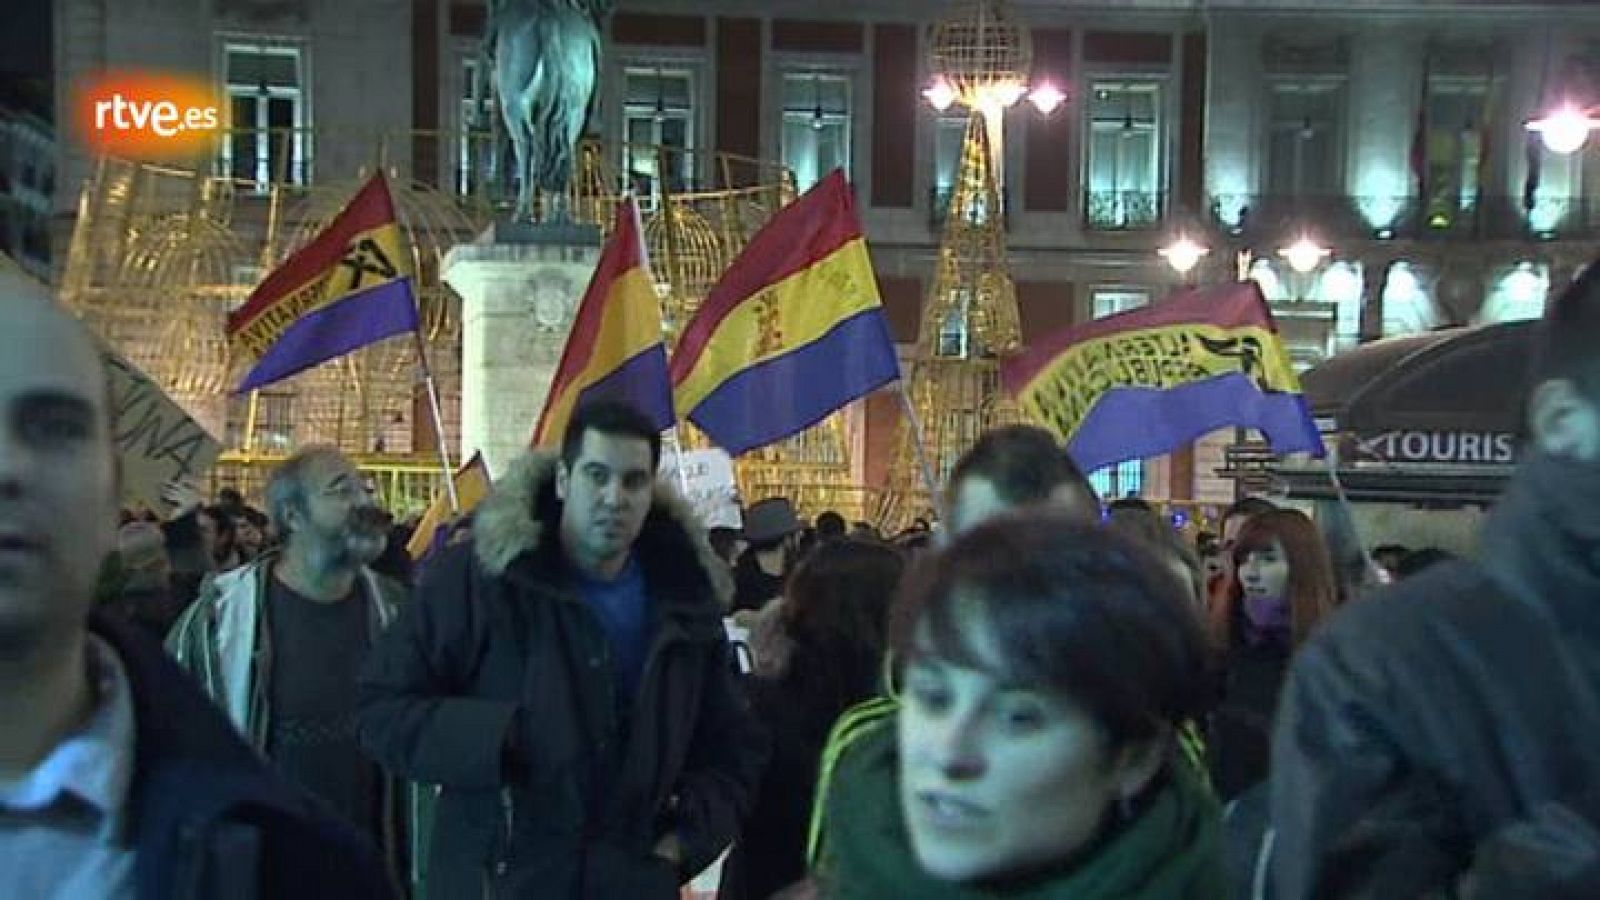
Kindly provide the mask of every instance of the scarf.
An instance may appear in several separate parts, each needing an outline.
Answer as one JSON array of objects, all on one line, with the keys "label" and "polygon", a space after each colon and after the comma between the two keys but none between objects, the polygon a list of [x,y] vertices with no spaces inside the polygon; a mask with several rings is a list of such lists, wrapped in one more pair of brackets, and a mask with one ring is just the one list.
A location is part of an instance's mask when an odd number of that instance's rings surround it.
[{"label": "scarf", "polygon": [[852,754],[841,760],[828,803],[839,803],[829,814],[835,829],[818,870],[826,900],[882,900],[913,897],[917,900],[1221,900],[1226,894],[1219,807],[1193,763],[1180,754],[1166,783],[1145,803],[1135,819],[1101,841],[1093,853],[1066,869],[1053,871],[1002,890],[939,881],[922,871],[916,860],[902,816],[898,787],[898,759],[894,727],[880,727],[876,733],[862,738]]}]

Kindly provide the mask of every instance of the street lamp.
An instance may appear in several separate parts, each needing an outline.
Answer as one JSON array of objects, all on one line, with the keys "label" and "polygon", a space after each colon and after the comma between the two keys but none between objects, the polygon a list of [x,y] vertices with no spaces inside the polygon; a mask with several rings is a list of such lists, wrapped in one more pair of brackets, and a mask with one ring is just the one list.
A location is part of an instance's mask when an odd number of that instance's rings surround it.
[{"label": "street lamp", "polygon": [[1546,148],[1556,154],[1571,154],[1582,148],[1587,141],[1590,131],[1600,128],[1600,120],[1568,103],[1544,117],[1528,122],[1525,127],[1530,131],[1539,133]]},{"label": "street lamp", "polygon": [[923,90],[922,94],[937,111],[943,112],[953,105],[958,98],[957,90],[946,79],[940,78]]},{"label": "street lamp", "polygon": [[1157,251],[1178,274],[1186,278],[1189,274],[1210,251],[1207,247],[1197,243],[1186,236],[1181,236],[1170,245]]},{"label": "street lamp", "polygon": [[1291,246],[1278,250],[1279,255],[1285,259],[1293,270],[1302,275],[1308,274],[1317,268],[1327,256],[1331,255],[1332,251],[1319,245],[1307,237],[1302,237]]}]

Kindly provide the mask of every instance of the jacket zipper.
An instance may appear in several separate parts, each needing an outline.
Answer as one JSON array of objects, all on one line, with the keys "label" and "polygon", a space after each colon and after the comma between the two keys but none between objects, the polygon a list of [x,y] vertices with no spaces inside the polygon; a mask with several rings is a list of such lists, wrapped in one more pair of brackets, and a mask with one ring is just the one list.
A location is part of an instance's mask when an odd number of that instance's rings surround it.
[{"label": "jacket zipper", "polygon": [[183,823],[178,830],[174,870],[173,886],[177,892],[174,896],[183,900],[192,900],[199,897],[204,869],[201,847],[202,829],[199,823],[192,820]]},{"label": "jacket zipper", "polygon": [[513,844],[515,820],[514,800],[510,788],[502,788],[500,793],[503,833],[502,838],[502,848],[494,867],[494,873],[497,878],[507,875]]}]

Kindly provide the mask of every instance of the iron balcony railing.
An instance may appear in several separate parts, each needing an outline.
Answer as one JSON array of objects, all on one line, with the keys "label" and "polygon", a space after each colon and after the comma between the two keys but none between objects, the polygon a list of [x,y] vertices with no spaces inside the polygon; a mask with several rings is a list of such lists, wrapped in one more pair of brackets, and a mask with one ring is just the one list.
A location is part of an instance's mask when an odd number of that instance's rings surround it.
[{"label": "iron balcony railing", "polygon": [[1085,225],[1092,230],[1103,231],[1132,231],[1152,229],[1160,226],[1165,214],[1166,196],[1165,192],[1131,191],[1091,191],[1085,194]]}]

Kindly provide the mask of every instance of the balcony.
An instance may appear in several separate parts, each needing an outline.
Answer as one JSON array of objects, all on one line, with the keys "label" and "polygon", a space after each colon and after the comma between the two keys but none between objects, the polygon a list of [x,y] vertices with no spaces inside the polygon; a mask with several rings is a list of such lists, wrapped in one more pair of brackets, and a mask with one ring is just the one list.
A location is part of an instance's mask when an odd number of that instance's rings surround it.
[{"label": "balcony", "polygon": [[1435,202],[1424,210],[1415,196],[1274,195],[1214,195],[1210,202],[1210,216],[1215,226],[1250,241],[1283,241],[1307,231],[1326,241],[1358,241],[1376,238],[1424,241],[1498,241],[1600,238],[1600,200],[1585,198],[1539,198],[1531,215],[1524,210],[1521,197],[1486,196],[1467,203]]},{"label": "balcony", "polygon": [[1088,191],[1085,197],[1085,223],[1088,228],[1098,231],[1134,231],[1154,229],[1159,226],[1163,218],[1166,196],[1163,192],[1111,191]]}]

